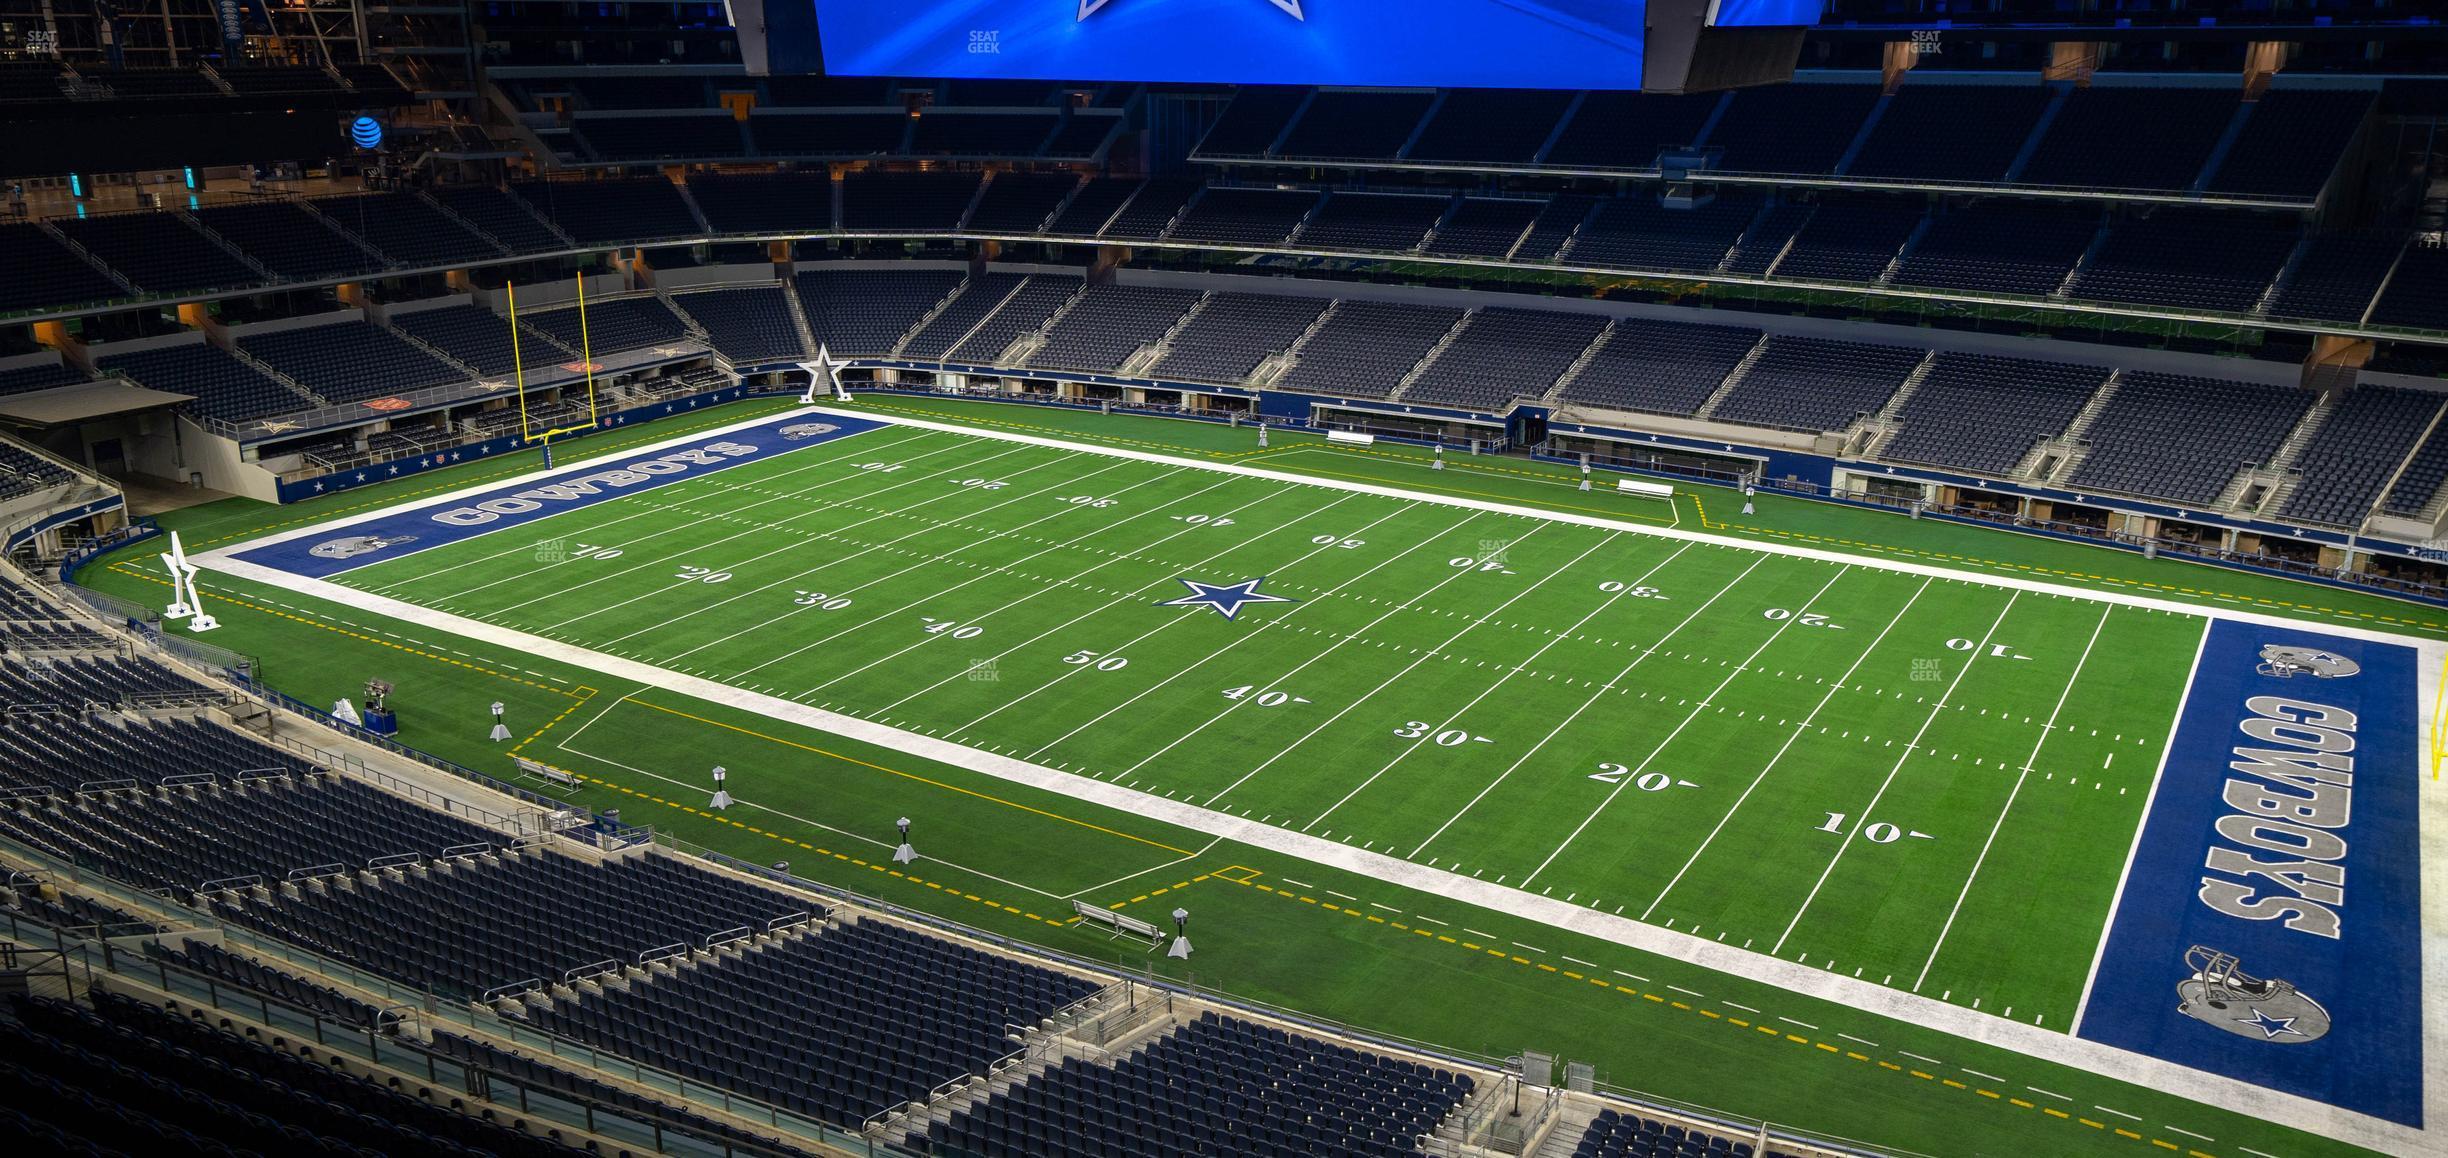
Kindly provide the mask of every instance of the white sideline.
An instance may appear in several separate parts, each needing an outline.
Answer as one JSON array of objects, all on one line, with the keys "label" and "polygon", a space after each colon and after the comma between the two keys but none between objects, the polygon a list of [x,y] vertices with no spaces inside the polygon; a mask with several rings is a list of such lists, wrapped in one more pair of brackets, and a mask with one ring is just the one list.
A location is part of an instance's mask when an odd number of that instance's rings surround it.
[{"label": "white sideline", "polygon": [[[1591,909],[977,749],[236,559],[234,553],[301,538],[562,473],[540,470],[191,556],[198,565],[238,578],[603,672],[608,675],[847,737],[1484,908],[2055,1062],[2383,1152],[2410,1156],[2440,1153],[2440,1135],[2044,1029]],[[2421,673],[2440,671],[2448,644],[2370,630],[1926,566],[1472,499],[1426,494],[1246,466],[816,406],[804,412],[852,416],[906,426],[1613,530],[2218,619],[2321,631],[2418,648]],[[2425,993],[2448,993],[2448,888],[2423,889]],[[2448,853],[2448,792],[2433,790],[2422,803],[2421,846],[2425,861]],[[2424,1052],[2433,1065],[2448,1055],[2448,1000],[2434,1000],[2425,1008]],[[767,415],[580,463],[632,457],[778,419]],[[2430,1080],[2424,1092],[2426,1122],[2448,1122],[2448,1081]],[[2438,684],[2423,677],[2419,702],[2426,722],[2437,709]],[[2420,762],[2403,773],[2430,780]]]}]

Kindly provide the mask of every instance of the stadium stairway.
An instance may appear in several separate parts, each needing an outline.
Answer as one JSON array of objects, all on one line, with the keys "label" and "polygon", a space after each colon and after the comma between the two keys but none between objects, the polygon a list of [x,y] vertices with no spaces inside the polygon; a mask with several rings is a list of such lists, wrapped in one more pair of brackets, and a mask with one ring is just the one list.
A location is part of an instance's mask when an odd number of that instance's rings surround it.
[{"label": "stadium stairway", "polygon": [[1458,340],[1479,312],[1479,308],[1474,307],[1463,312],[1437,341],[1424,352],[1404,374],[1387,397],[1386,401],[1399,401],[1410,388],[1423,376],[1442,354]]},{"label": "stadium stairway", "polygon": [[1906,403],[1928,377],[1937,364],[1938,351],[1931,349],[1903,381],[1886,405],[1857,425],[1857,430],[1847,432],[1846,453],[1862,457],[1877,457],[1882,445],[1891,439],[1899,428],[1898,419]]},{"label": "stadium stairway", "polygon": [[1744,356],[1724,377],[1702,405],[1692,415],[1695,419],[1706,420],[1711,418],[1722,403],[1739,386],[1750,370],[1767,351],[1772,335],[1764,333]]}]

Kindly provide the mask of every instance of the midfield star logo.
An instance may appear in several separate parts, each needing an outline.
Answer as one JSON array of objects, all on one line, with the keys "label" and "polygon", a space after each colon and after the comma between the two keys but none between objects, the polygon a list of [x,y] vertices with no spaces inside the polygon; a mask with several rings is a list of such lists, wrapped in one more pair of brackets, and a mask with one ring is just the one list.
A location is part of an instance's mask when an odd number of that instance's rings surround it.
[{"label": "midfield star logo", "polygon": [[1228,619],[1234,619],[1241,607],[1255,603],[1299,602],[1292,598],[1262,593],[1257,589],[1264,580],[1264,576],[1229,585],[1213,585],[1185,578],[1178,580],[1192,591],[1190,595],[1156,604],[1167,607],[1208,607]]},{"label": "midfield star logo", "polygon": [[[1076,21],[1084,21],[1091,16],[1109,6],[1114,0],[1079,0]],[[1299,20],[1305,21],[1300,0],[1265,0],[1265,2]]]}]

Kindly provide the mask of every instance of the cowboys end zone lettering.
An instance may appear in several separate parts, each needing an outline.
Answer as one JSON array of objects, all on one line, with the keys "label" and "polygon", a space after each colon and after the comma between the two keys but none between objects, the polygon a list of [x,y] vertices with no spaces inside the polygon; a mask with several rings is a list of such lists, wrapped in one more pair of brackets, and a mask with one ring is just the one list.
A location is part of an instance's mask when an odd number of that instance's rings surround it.
[{"label": "cowboys end zone lettering", "polygon": [[2221,620],[2212,625],[2077,1031],[2085,1038],[2411,1126],[2422,1126],[2421,988],[2416,739],[2420,725],[2413,648]]},{"label": "cowboys end zone lettering", "polygon": [[462,495],[333,527],[329,534],[307,536],[236,553],[234,558],[308,577],[324,577],[483,534],[516,527],[627,494],[700,477],[746,461],[875,429],[883,423],[830,413],[819,418],[799,414],[727,432],[696,444],[672,447],[629,458],[614,456],[490,491]]}]

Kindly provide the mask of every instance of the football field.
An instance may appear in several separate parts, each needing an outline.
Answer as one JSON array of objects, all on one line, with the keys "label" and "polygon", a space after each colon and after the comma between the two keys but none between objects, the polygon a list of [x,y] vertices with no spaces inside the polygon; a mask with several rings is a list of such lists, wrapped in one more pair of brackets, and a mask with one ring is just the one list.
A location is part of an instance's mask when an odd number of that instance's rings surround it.
[{"label": "football field", "polygon": [[[2053,1033],[2076,1033],[2216,619],[2190,611],[1809,552],[1759,550],[1679,529],[1670,504],[1601,490],[1575,497],[1581,517],[910,422],[885,423],[814,410],[683,449],[668,473],[635,455],[484,493],[453,496],[224,550],[215,563],[358,593],[1025,763],[1068,777],[1403,861],[1410,867],[1595,912]],[[562,751],[623,767],[619,725],[560,731]],[[743,800],[790,769],[766,764],[734,773]],[[2145,1005],[2171,1005],[2175,979],[2138,981]],[[703,768],[655,768],[672,783],[694,783]]]}]

